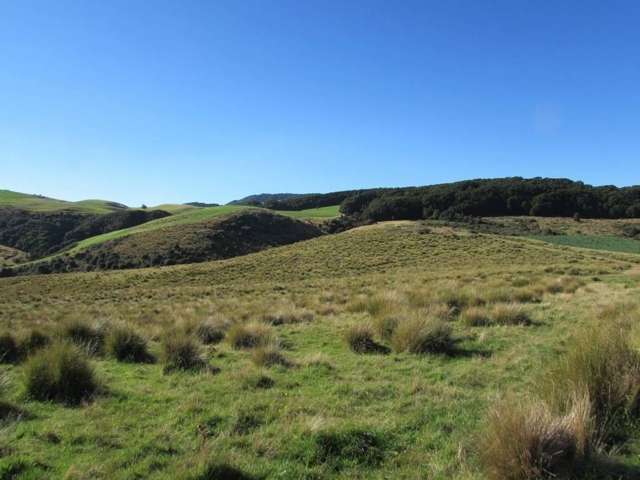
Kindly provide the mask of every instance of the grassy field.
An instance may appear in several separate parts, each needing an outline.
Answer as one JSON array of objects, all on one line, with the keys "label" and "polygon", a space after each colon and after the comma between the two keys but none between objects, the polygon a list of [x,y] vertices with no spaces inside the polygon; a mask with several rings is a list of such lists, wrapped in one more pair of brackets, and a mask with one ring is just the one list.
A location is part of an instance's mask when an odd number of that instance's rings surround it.
[{"label": "grassy field", "polygon": [[[36,327],[51,335],[70,320],[133,325],[147,340],[158,363],[120,363],[107,354],[94,355],[91,360],[103,388],[94,398],[76,407],[38,401],[24,395],[25,364],[1,365],[9,381],[4,398],[25,411],[22,418],[2,424],[0,471],[5,478],[267,478],[290,479],[334,478],[485,479],[475,447],[488,408],[504,393],[526,397],[545,366],[563,356],[573,336],[601,317],[601,313],[636,300],[639,292],[640,256],[563,247],[521,238],[470,234],[450,228],[422,229],[410,222],[371,226],[232,259],[193,265],[127,271],[39,276],[0,279],[0,326],[16,334]],[[375,329],[389,319],[441,318],[457,340],[448,354],[417,354],[396,350],[396,343],[376,333],[376,348],[369,354],[355,353],[344,340],[354,326]],[[198,345],[208,364],[220,370],[163,372],[162,340],[177,330],[189,332],[204,322],[225,326],[226,339],[214,345]],[[615,451],[616,478],[632,478],[640,466],[640,444],[634,436]],[[283,359],[270,366],[258,349],[233,348],[241,328],[258,331]],[[242,470],[244,476],[214,476],[212,464],[222,464]],[[502,323],[471,326],[471,308],[478,315],[484,313]],[[519,322],[500,321],[495,311],[518,311]]]},{"label": "grassy field", "polygon": [[336,206],[332,206],[296,211],[278,211],[278,213],[289,216],[294,218],[303,219],[326,219],[335,218],[340,215],[339,209],[339,205],[334,205]]},{"label": "grassy field", "polygon": [[613,236],[597,235],[586,235],[571,234],[567,235],[541,235],[530,237],[557,245],[561,245],[608,251],[640,254],[640,241],[628,238]]},{"label": "grassy field", "polygon": [[70,211],[84,213],[95,213],[99,214],[113,212],[127,207],[123,205],[112,202],[101,200],[88,200],[76,202],[71,202],[15,192],[7,190],[0,190],[0,207],[7,207],[18,208],[30,211],[39,212]]}]

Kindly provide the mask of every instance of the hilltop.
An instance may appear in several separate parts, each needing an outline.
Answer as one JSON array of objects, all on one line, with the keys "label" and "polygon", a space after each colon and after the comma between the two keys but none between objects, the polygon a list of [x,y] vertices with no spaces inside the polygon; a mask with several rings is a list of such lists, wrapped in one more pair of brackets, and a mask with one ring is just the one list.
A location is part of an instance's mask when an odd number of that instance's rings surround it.
[{"label": "hilltop", "polygon": [[26,194],[7,190],[0,190],[0,208],[15,208],[33,212],[68,212],[92,214],[102,214],[127,209],[127,206],[116,202],[101,200],[86,200],[75,202],[70,202],[46,197],[39,195]]}]

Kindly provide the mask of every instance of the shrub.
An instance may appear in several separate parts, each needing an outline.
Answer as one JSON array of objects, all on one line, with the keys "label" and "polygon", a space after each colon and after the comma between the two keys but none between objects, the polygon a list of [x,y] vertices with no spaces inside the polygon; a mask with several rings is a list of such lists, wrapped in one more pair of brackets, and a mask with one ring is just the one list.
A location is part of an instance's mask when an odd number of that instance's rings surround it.
[{"label": "shrub", "polygon": [[81,320],[69,320],[62,326],[61,333],[62,337],[69,340],[84,349],[90,354],[98,354],[103,351],[105,339],[105,330]]},{"label": "shrub", "polygon": [[166,372],[177,370],[200,370],[206,368],[207,364],[204,360],[201,353],[201,347],[195,338],[183,332],[175,331],[170,331],[165,334],[162,343],[162,358],[165,365],[163,370]]},{"label": "shrub", "polygon": [[107,338],[106,347],[108,353],[119,361],[128,362],[138,362],[140,363],[152,361],[152,357],[148,351],[146,340],[134,330],[130,327],[125,325],[120,325],[111,329]]},{"label": "shrub", "polygon": [[374,341],[373,337],[374,335],[371,326],[367,324],[358,324],[349,327],[345,335],[346,341],[352,351],[356,353],[372,353],[380,350],[380,346]]},{"label": "shrub", "polygon": [[263,323],[238,323],[232,326],[227,333],[227,338],[233,349],[253,348],[267,345],[272,342],[273,336],[271,327]]},{"label": "shrub", "polygon": [[537,403],[527,406],[518,402],[500,402],[490,410],[487,423],[479,438],[478,447],[482,466],[488,478],[494,480],[535,480],[547,478],[571,479],[581,471],[589,457],[592,434],[589,401],[587,396],[579,398],[573,397],[571,408],[565,415],[554,416],[544,403]]},{"label": "shrub", "polygon": [[277,365],[288,367],[292,365],[290,361],[284,356],[279,347],[275,344],[271,344],[263,347],[259,347],[253,350],[251,358],[255,365],[269,367]]},{"label": "shrub", "polygon": [[18,361],[19,357],[19,352],[18,345],[13,335],[9,333],[5,333],[0,336],[0,362],[5,363],[12,363]]},{"label": "shrub", "polygon": [[304,309],[292,307],[282,308],[273,313],[270,313],[263,315],[263,321],[272,325],[280,325],[307,322],[313,321],[315,315],[311,311]]},{"label": "shrub", "polygon": [[491,323],[498,325],[528,325],[532,323],[528,314],[524,311],[522,307],[516,304],[497,304],[491,309],[490,313]]},{"label": "shrub", "polygon": [[48,336],[39,330],[33,329],[23,337],[20,341],[20,351],[23,356],[27,356],[38,350],[39,350],[50,344],[51,340]]},{"label": "shrub", "polygon": [[630,345],[628,328],[616,323],[584,329],[572,342],[569,350],[562,360],[553,365],[541,380],[540,390],[544,397],[555,410],[564,413],[570,408],[566,401],[572,395],[589,395],[599,434],[604,439],[622,428],[629,417],[637,415],[640,405],[640,354]]},{"label": "shrub", "polygon": [[461,322],[466,325],[474,327],[491,325],[492,321],[486,308],[480,307],[470,307],[463,311],[460,317]]},{"label": "shrub", "polygon": [[396,352],[408,352],[417,354],[434,353],[450,353],[454,351],[456,342],[452,335],[452,330],[450,326],[440,320],[432,319],[425,319],[418,317],[406,320],[400,323],[393,334],[391,341],[393,347]]},{"label": "shrub", "polygon": [[98,388],[93,369],[85,355],[77,346],[64,342],[60,342],[51,345],[39,351],[27,361],[24,370],[26,391],[29,396],[37,400],[52,400],[70,404],[76,404],[91,397]]}]

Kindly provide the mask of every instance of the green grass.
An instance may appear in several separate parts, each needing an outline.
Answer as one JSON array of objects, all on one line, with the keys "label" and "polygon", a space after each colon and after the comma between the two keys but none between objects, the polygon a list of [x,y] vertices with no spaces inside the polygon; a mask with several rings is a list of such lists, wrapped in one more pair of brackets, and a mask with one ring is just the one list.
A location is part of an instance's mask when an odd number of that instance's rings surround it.
[{"label": "green grass", "polygon": [[[152,353],[159,357],[164,332],[216,318],[232,322],[255,322],[289,310],[313,312],[307,320],[271,326],[274,340],[292,365],[254,366],[252,350],[233,349],[228,341],[202,347],[208,363],[220,369],[219,373],[178,372],[163,374],[163,364],[124,364],[102,356],[91,359],[104,390],[88,405],[73,408],[24,399],[22,392],[23,365],[5,366],[10,384],[5,398],[29,413],[23,420],[6,425],[0,438],[0,471],[15,471],[15,478],[188,479],[207,462],[223,461],[259,478],[381,479],[386,478],[483,479],[474,451],[474,440],[487,409],[499,393],[528,394],[542,365],[563,356],[574,334],[590,325],[598,305],[632,301],[638,296],[637,255],[568,248],[521,238],[467,234],[463,231],[433,228],[430,234],[420,233],[411,222],[395,225],[375,225],[222,261],[153,269],[8,278],[0,279],[0,328],[17,332],[35,326],[52,329],[69,319],[113,319],[130,324],[147,336]],[[534,323],[528,326],[469,327],[454,318],[448,321],[458,341],[454,355],[395,353],[354,354],[343,339],[349,328],[387,312],[405,317],[428,314],[428,305],[442,297],[441,292],[456,291],[472,297],[510,288],[544,286],[560,277],[581,279],[586,285],[575,292],[546,293],[541,302],[521,304]],[[635,438],[625,445],[620,460],[638,469],[640,448]],[[353,303],[379,297],[388,308],[354,309]],[[388,347],[388,340],[375,339]]]},{"label": "green grass", "polygon": [[84,213],[107,213],[119,210],[127,207],[113,202],[102,200],[87,200],[76,202],[71,202],[15,192],[7,190],[0,190],[0,207],[9,207],[22,209],[35,212],[43,212],[70,211]]},{"label": "green grass", "polygon": [[[86,239],[78,243],[69,253],[74,253],[82,250],[88,247],[111,240],[144,232],[147,232],[168,227],[197,223],[210,220],[220,216],[230,214],[256,207],[251,207],[236,205],[226,205],[224,206],[199,208],[186,206],[187,208],[174,210],[176,213],[170,216],[142,224],[137,226],[119,230],[96,236]],[[278,211],[278,213],[295,218],[302,219],[331,218],[333,214],[337,214],[338,206],[329,207],[291,212]]]},{"label": "green grass", "polygon": [[313,209],[302,210],[298,211],[278,211],[278,213],[295,218],[302,219],[326,219],[335,218],[340,216],[339,205],[333,205],[335,206],[330,206]]},{"label": "green grass", "polygon": [[553,244],[585,248],[599,250],[640,254],[640,241],[632,239],[615,236],[605,236],[575,235],[545,235],[533,236],[532,238],[545,241]]}]

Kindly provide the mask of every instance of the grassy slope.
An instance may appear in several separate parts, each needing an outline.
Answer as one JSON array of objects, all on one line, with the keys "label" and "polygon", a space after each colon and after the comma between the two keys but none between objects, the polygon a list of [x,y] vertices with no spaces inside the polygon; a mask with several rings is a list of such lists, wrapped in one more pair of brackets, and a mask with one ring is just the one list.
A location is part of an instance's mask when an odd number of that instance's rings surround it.
[{"label": "grassy slope", "polygon": [[71,202],[15,192],[7,190],[0,190],[0,207],[10,207],[39,212],[70,211],[86,213],[107,213],[119,210],[126,207],[117,203],[101,200],[88,200],[76,202]]},{"label": "grassy slope", "polygon": [[[208,350],[210,361],[222,370],[215,376],[181,373],[163,375],[161,365],[127,365],[99,358],[95,365],[109,390],[88,407],[72,408],[36,402],[22,402],[33,418],[9,425],[0,446],[7,452],[0,466],[22,465],[24,478],[123,478],[184,478],[201,459],[223,458],[245,470],[272,478],[387,478],[482,479],[472,454],[473,440],[488,402],[499,392],[522,392],[545,360],[560,355],[571,333],[580,328],[596,304],[637,297],[639,278],[619,272],[639,261],[640,257],[594,251],[568,249],[524,239],[462,234],[447,228],[420,235],[411,223],[363,228],[229,260],[195,265],[120,272],[57,275],[0,279],[0,325],[14,330],[36,324],[54,324],[69,318],[113,318],[136,323],[153,339],[167,326],[220,314],[236,321],[282,310],[303,309],[316,313],[314,321],[275,327],[296,367],[261,370],[251,365],[249,352],[231,350],[226,344]],[[486,291],[498,285],[548,280],[567,273],[588,283],[574,295],[547,295],[542,303],[525,306],[539,324],[532,327],[472,328],[453,323],[466,354],[452,357],[399,354],[362,356],[350,352],[341,338],[347,326],[369,318],[350,307],[356,299],[409,292],[418,299],[446,286],[455,279]],[[318,463],[313,457],[317,432],[348,430],[358,428],[377,434],[384,445],[380,464]],[[20,367],[10,367],[11,398],[20,402]],[[272,389],[255,389],[250,379],[266,374],[276,382]],[[252,418],[250,430],[240,434],[234,428],[240,418]],[[592,283],[594,273],[606,281]]]},{"label": "grassy slope", "polygon": [[[248,209],[253,207],[240,206],[238,205],[225,205],[225,206],[201,208],[190,207],[171,216],[149,222],[133,227],[116,231],[86,239],[78,243],[69,253],[80,251],[90,246],[95,245],[110,240],[139,233],[152,231],[168,227],[197,223],[210,220],[220,216]],[[337,211],[337,207],[327,207],[329,208],[316,209],[293,212],[276,212],[295,218],[302,219],[331,218]]]},{"label": "grassy slope", "polygon": [[11,266],[20,263],[24,262],[29,257],[26,253],[16,249],[6,246],[0,245],[0,268],[7,266]]},{"label": "grassy slope", "polygon": [[615,236],[608,236],[580,235],[575,234],[571,235],[540,235],[531,237],[536,239],[559,245],[571,246],[591,249],[640,254],[640,241],[628,238],[624,238]]}]

